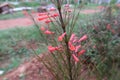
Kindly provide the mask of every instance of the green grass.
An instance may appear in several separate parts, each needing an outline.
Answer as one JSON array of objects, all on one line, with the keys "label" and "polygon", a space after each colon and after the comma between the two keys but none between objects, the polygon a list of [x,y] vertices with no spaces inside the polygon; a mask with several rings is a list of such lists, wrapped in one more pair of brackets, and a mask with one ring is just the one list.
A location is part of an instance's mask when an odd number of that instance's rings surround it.
[{"label": "green grass", "polygon": [[[39,43],[40,39],[41,40],[39,36],[39,34],[35,26],[31,26],[31,27],[20,28],[16,28],[4,30],[0,30],[0,70],[5,70],[3,71],[7,72],[18,66],[27,59],[27,60],[31,57],[29,56],[33,56],[34,55],[32,50],[27,48],[26,48],[25,44],[29,43],[33,43],[30,41],[33,41],[37,43]],[[39,53],[41,53],[45,51],[47,49],[43,48],[45,49],[41,49],[41,47],[45,46],[41,43],[39,47],[39,49],[35,50]]]},{"label": "green grass", "polygon": [[22,10],[21,12],[14,12],[11,14],[0,14],[0,20],[13,19],[17,18],[24,17],[23,12],[22,14]]}]

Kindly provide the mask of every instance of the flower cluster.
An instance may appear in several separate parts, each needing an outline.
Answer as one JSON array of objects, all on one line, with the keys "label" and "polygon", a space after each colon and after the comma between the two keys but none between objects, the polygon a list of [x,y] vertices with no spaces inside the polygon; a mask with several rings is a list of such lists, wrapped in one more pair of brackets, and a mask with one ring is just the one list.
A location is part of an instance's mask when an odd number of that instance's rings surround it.
[{"label": "flower cluster", "polygon": [[87,40],[88,36],[86,34],[84,35],[79,39],[78,38],[75,34],[72,34],[69,41],[68,46],[69,44],[69,49],[71,50],[73,58],[75,61],[76,62],[80,61],[79,60],[79,58],[77,58],[86,52],[86,50],[84,49],[82,49],[82,45],[80,43]]}]

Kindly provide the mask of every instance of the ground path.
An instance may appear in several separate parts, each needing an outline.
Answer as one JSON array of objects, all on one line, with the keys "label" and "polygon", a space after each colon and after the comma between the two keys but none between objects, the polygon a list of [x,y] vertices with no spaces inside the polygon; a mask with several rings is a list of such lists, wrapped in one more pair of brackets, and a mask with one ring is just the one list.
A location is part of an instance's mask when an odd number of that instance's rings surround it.
[{"label": "ground path", "polygon": [[[29,18],[31,17],[21,17],[23,18],[12,19],[4,20],[0,20],[0,29],[5,29],[17,27],[21,27],[21,26],[25,27],[33,25],[33,21]],[[101,11],[99,10],[95,10],[91,9],[89,10],[85,10],[81,11],[81,13],[86,14],[90,14],[95,13]]]}]

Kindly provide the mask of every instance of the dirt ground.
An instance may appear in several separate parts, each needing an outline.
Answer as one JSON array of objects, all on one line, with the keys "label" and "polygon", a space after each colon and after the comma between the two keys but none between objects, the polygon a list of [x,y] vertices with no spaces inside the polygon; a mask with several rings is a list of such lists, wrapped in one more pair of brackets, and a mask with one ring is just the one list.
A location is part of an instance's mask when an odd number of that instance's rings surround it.
[{"label": "dirt ground", "polygon": [[[29,62],[25,62],[18,67],[19,68],[14,69],[3,76],[0,76],[0,80],[53,80],[51,76],[50,75],[50,74],[45,67],[44,65],[43,67],[43,64],[35,58],[31,59]],[[42,57],[42,55],[39,56]]]},{"label": "dirt ground", "polygon": [[31,19],[27,17],[23,17],[23,18],[12,19],[6,20],[0,20],[0,29],[6,29],[16,27],[25,26],[23,27],[28,26],[34,25],[33,24],[33,23]]}]

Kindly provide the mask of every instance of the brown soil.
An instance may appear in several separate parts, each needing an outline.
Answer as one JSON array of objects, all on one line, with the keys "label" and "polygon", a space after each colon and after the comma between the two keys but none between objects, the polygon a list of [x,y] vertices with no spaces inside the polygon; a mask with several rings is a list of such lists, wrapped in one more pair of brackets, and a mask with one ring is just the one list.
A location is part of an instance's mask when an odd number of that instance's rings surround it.
[{"label": "brown soil", "polygon": [[[40,61],[39,61],[35,58],[33,58],[33,59],[20,65],[18,68],[14,69],[3,76],[0,77],[0,80],[6,79],[13,80],[53,80],[51,76],[50,75],[50,74]],[[42,57],[42,55],[39,56]]]},{"label": "brown soil", "polygon": [[33,23],[31,19],[27,17],[25,17],[23,18],[12,19],[6,20],[0,20],[0,29],[6,29],[16,27],[18,27],[25,26],[23,27],[27,26],[31,26]]}]

